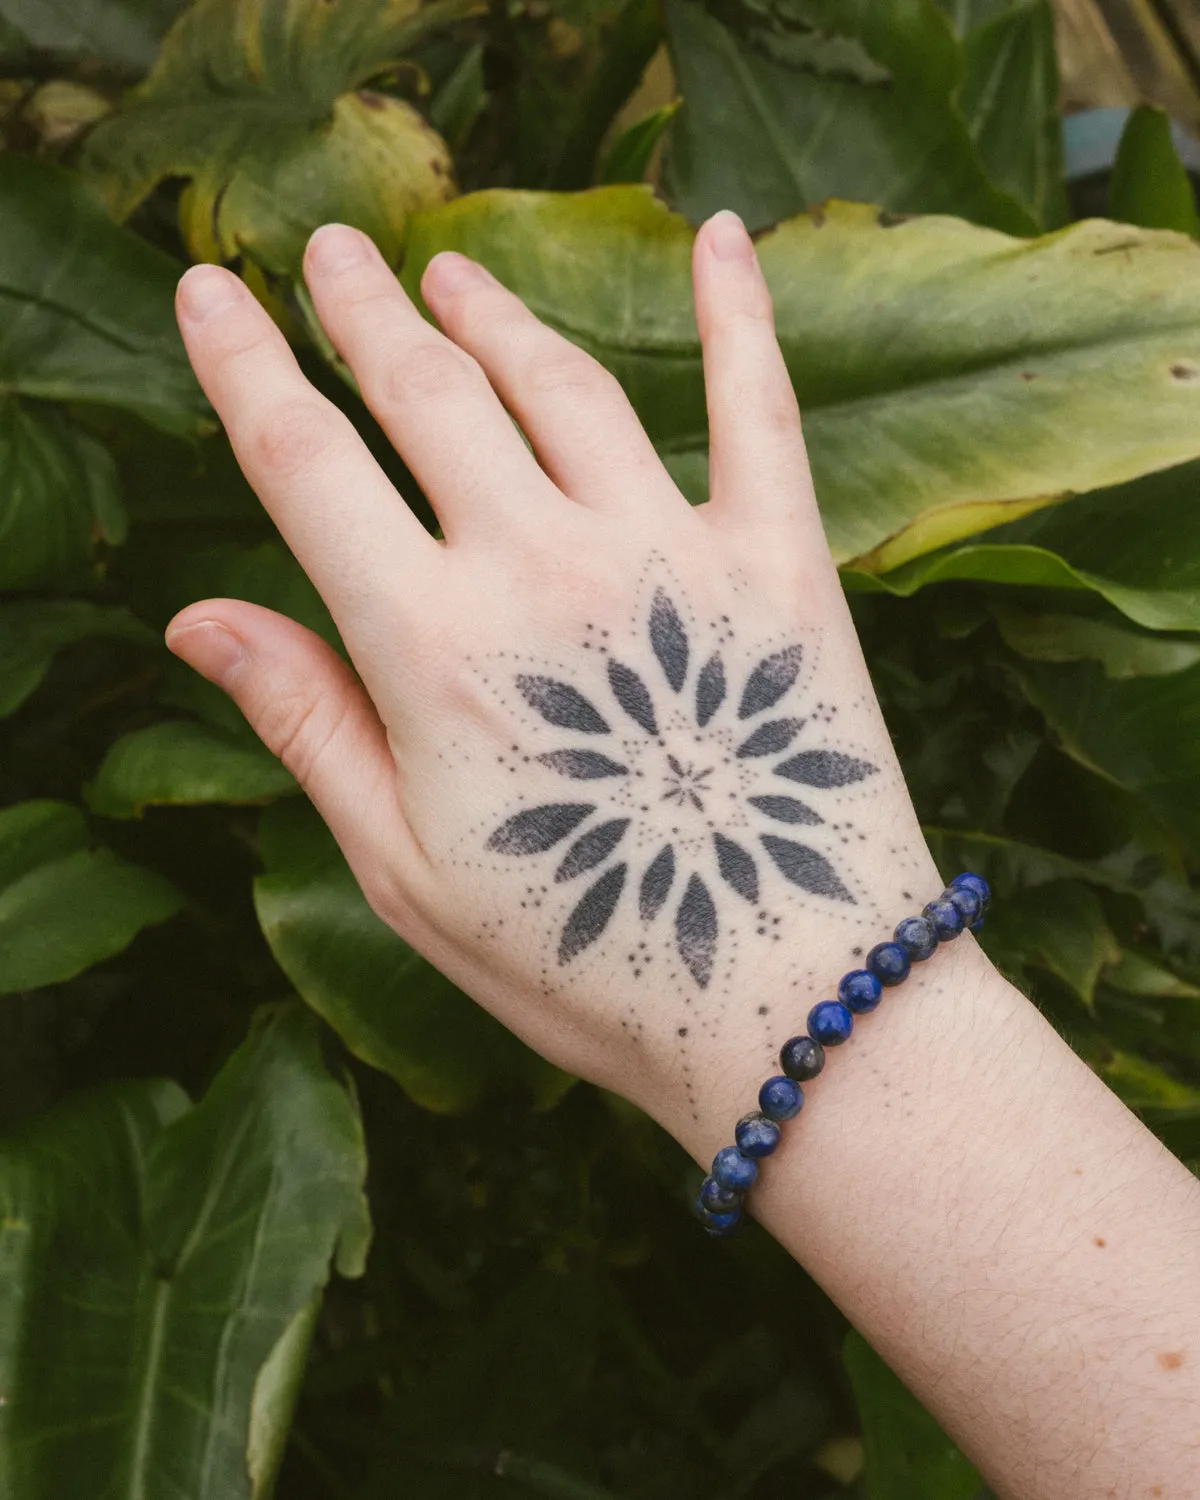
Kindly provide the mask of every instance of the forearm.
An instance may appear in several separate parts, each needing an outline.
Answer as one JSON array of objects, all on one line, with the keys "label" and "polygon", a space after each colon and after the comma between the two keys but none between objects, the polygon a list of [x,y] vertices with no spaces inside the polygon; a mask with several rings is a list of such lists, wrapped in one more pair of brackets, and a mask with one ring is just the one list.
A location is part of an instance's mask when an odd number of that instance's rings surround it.
[{"label": "forearm", "polygon": [[[834,1052],[747,1201],[755,1215],[799,1259],[977,1463],[999,1494],[1014,1500],[1085,1500],[1138,1495],[1194,1500],[1200,1480],[1200,1185],[1089,1070],[1030,1003],[999,975],[969,936],[944,947],[871,1015],[859,1019],[851,1042]],[[699,1113],[681,1109],[665,1122],[705,1166],[754,1099],[765,1070],[759,1052],[744,1057],[728,1045],[706,1074]]]}]

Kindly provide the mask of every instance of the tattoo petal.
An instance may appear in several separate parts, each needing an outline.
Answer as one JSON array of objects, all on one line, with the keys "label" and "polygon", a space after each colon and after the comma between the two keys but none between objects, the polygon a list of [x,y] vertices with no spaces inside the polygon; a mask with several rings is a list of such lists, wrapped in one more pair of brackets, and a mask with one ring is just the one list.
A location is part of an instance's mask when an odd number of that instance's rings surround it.
[{"label": "tattoo petal", "polygon": [[510,818],[492,833],[487,842],[486,848],[503,854],[517,856],[544,852],[567,836],[587,817],[596,810],[593,804],[562,803],[545,805],[525,810]]},{"label": "tattoo petal", "polygon": [[713,833],[719,872],[728,885],[750,902],[757,902],[759,893],[758,873],[754,860],[743,847],[720,833]]},{"label": "tattoo petal", "polygon": [[609,733],[611,727],[594,706],[574,687],[546,676],[521,674],[516,677],[516,685],[528,704],[550,724],[587,733]]},{"label": "tattoo petal", "polygon": [[644,921],[650,921],[656,916],[668,897],[675,875],[675,856],[673,846],[668,843],[660,850],[644,873],[639,887],[639,912]]},{"label": "tattoo petal", "polygon": [[869,762],[834,751],[824,750],[811,750],[798,753],[775,767],[775,774],[790,780],[820,789],[833,789],[854,783],[876,773],[878,768]]},{"label": "tattoo petal", "polygon": [[761,795],[749,797],[749,803],[767,816],[783,823],[815,825],[822,824],[825,820],[812,809],[797,799],[780,795]]},{"label": "tattoo petal", "polygon": [[627,818],[609,820],[586,832],[568,849],[555,874],[555,881],[559,883],[575,877],[602,863],[621,841],[631,821]]},{"label": "tattoo petal", "polygon": [[628,865],[621,863],[607,871],[587,891],[568,917],[561,935],[558,951],[559,964],[565,964],[600,936],[610,921],[624,886]]},{"label": "tattoo petal", "polygon": [[698,875],[693,874],[688,883],[676,915],[675,928],[677,949],[684,964],[700,988],[706,988],[712,977],[718,932],[716,910],[707,886]]},{"label": "tattoo petal", "polygon": [[726,695],[726,682],[723,663],[719,653],[714,653],[699,674],[696,691],[696,717],[698,726],[704,729],[720,707]]},{"label": "tattoo petal", "polygon": [[737,758],[758,757],[773,754],[786,749],[806,721],[801,718],[785,718],[764,723],[754,730],[736,751]]},{"label": "tattoo petal", "polygon": [[652,698],[641,677],[632,669],[611,658],[608,663],[608,675],[611,688],[620,707],[650,735],[657,735],[658,729]]},{"label": "tattoo petal", "polygon": [[564,776],[574,779],[589,780],[628,775],[629,768],[598,752],[587,750],[566,749],[539,754],[535,759]]},{"label": "tattoo petal", "polygon": [[798,677],[802,658],[802,646],[795,644],[764,658],[754,669],[746,683],[738,710],[738,718],[746,719],[773,706],[793,685]]},{"label": "tattoo petal", "polygon": [[662,588],[657,588],[650,608],[649,629],[652,648],[672,689],[678,693],[682,688],[687,674],[689,650],[686,632],[677,610]]},{"label": "tattoo petal", "polygon": [[841,881],[830,863],[822,854],[808,846],[770,834],[760,835],[762,844],[780,872],[787,880],[810,893],[855,904],[854,897]]}]

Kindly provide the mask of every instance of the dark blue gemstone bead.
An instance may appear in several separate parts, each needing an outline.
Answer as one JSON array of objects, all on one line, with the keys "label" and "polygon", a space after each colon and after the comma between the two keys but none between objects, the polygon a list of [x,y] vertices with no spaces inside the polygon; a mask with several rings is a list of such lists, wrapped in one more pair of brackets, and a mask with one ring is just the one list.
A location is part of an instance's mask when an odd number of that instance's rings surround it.
[{"label": "dark blue gemstone bead", "polygon": [[911,960],[905,948],[899,942],[884,942],[871,949],[867,956],[867,967],[879,980],[885,986],[898,985],[907,978],[911,967]]},{"label": "dark blue gemstone bead", "polygon": [[991,897],[991,888],[987,881],[981,876],[974,873],[966,872],[955,877],[950,884],[950,889],[965,888],[972,889],[979,896],[982,910],[986,911],[990,903]]},{"label": "dark blue gemstone bead", "polygon": [[927,917],[920,916],[903,919],[894,930],[894,940],[903,947],[913,961],[924,961],[931,957],[938,946],[939,940],[933,924]]},{"label": "dark blue gemstone bead", "polygon": [[948,888],[944,896],[955,905],[963,916],[964,924],[968,926],[982,914],[982,903],[976,891],[966,886]]},{"label": "dark blue gemstone bead", "polygon": [[758,1100],[761,1111],[769,1121],[781,1122],[791,1119],[800,1111],[804,1101],[803,1092],[797,1083],[783,1075],[767,1078],[760,1089]]},{"label": "dark blue gemstone bead", "polygon": [[847,1008],[856,1013],[867,1013],[874,1010],[880,1002],[882,995],[880,979],[864,968],[847,972],[838,983],[838,998]]},{"label": "dark blue gemstone bead", "polygon": [[808,1016],[808,1029],[811,1036],[825,1048],[842,1044],[850,1037],[853,1027],[853,1017],[849,1009],[839,1001],[824,1001],[814,1006]]},{"label": "dark blue gemstone bead", "polygon": [[979,932],[984,927],[984,918],[981,914],[970,926],[969,930],[973,933]]},{"label": "dark blue gemstone bead", "polygon": [[741,1154],[758,1159],[769,1155],[776,1149],[781,1137],[779,1125],[759,1112],[751,1112],[739,1120],[735,1128],[735,1139]]},{"label": "dark blue gemstone bead", "polygon": [[781,1049],[780,1060],[784,1074],[795,1081],[803,1083],[817,1076],[823,1068],[825,1060],[824,1050],[820,1043],[808,1036],[797,1036],[788,1040]]},{"label": "dark blue gemstone bead", "polygon": [[702,1211],[699,1216],[702,1223],[707,1233],[715,1237],[725,1237],[733,1233],[740,1226],[742,1215],[740,1208],[726,1213],[718,1214]]},{"label": "dark blue gemstone bead", "polygon": [[707,1212],[716,1214],[733,1212],[741,1207],[741,1194],[725,1188],[711,1175],[705,1178],[700,1187],[698,1201],[700,1207]]},{"label": "dark blue gemstone bead", "polygon": [[923,915],[930,920],[940,941],[948,941],[957,936],[963,929],[964,923],[963,914],[951,900],[944,896],[929,903],[923,910]]},{"label": "dark blue gemstone bead", "polygon": [[711,1174],[722,1187],[728,1190],[741,1193],[751,1188],[757,1179],[759,1170],[756,1163],[745,1156],[734,1146],[728,1146],[719,1151],[713,1161]]}]

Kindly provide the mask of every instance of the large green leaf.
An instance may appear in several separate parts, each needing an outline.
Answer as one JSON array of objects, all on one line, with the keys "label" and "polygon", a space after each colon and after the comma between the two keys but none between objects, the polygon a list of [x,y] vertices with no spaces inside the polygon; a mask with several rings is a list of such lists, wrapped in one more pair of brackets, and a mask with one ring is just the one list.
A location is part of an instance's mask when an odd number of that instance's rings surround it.
[{"label": "large green leaf", "polygon": [[279,274],[296,270],[307,236],[322,222],[341,219],[368,231],[390,258],[399,254],[409,213],[420,205],[442,200],[454,189],[447,145],[407,102],[362,86],[394,64],[431,29],[477,9],[477,0],[441,0],[424,7],[411,0],[195,0],[169,33],[152,73],[117,114],[100,123],[86,143],[81,164],[121,220],[167,177],[189,180],[181,205],[181,230],[196,259],[246,259]]},{"label": "large green leaf", "polygon": [[517,1083],[531,1090],[537,1103],[552,1104],[570,1083],[566,1076],[535,1055],[420,957],[372,912],[328,831],[306,802],[272,806],[262,819],[262,853],[267,872],[256,881],[255,896],[260,923],[277,961],[303,998],[339,1032],[352,1053],[393,1076],[416,1102],[431,1110],[454,1111],[468,1107],[499,1086]]},{"label": "large green leaf", "polygon": [[116,819],[137,817],[147,806],[261,802],[297,791],[296,781],[278,759],[250,734],[233,734],[198,720],[176,719],[129,732],[111,745],[87,790],[87,802],[94,812]]},{"label": "large green leaf", "polygon": [[[0,0],[0,56],[11,52],[53,54],[59,59],[106,64],[141,73],[152,64],[161,39],[187,0]],[[3,37],[3,22],[10,28],[10,38]]]},{"label": "large green leaf", "polygon": [[288,1006],[262,1018],[197,1107],[168,1082],[125,1083],[79,1095],[0,1141],[0,1495],[5,1500],[55,1500],[66,1494],[104,1496],[106,1500],[267,1500],[290,1409],[287,1390],[304,1362],[312,1313],[336,1253],[343,1274],[359,1274],[366,1248],[365,1153],[356,1103],[323,1063],[317,1024],[300,1006]]},{"label": "large green leaf", "polygon": [[1173,145],[1169,118],[1163,110],[1147,105],[1132,111],[1122,135],[1111,178],[1109,205],[1112,218],[1148,227],[1177,230],[1195,236],[1200,234],[1200,215],[1190,178]]},{"label": "large green leaf", "polygon": [[[779,335],[801,405],[827,535],[836,559],[879,570],[1073,493],[1114,484],[1200,455],[1200,247],[1181,237],[1091,222],[1034,241],[1021,241],[943,217],[894,222],[864,206],[833,204],[816,214],[790,221],[759,239],[760,260],[774,295]],[[707,465],[705,405],[689,279],[691,230],[639,187],[612,187],[570,197],[493,192],[475,194],[415,218],[402,278],[413,293],[432,254],[450,247],[478,257],[539,314],[606,363],[621,379],[668,466],[693,499],[705,493]]]},{"label": "large green leaf", "polygon": [[844,1357],[862,1422],[866,1464],[864,1478],[866,1500],[979,1500],[984,1486],[980,1475],[916,1398],[863,1338],[853,1330],[846,1337]]},{"label": "large green leaf", "polygon": [[1125,626],[1084,615],[1034,613],[1009,607],[998,607],[993,612],[1006,645],[1028,660],[1056,662],[1098,661],[1110,678],[1169,675],[1200,663],[1200,640],[1193,638],[1164,637],[1156,634],[1134,631]]},{"label": "large green leaf", "polygon": [[109,850],[93,847],[81,812],[63,803],[33,800],[0,810],[0,995],[59,983],[124,950],[143,927],[165,921],[183,905],[179,891],[159,874],[129,863]]},{"label": "large green leaf", "polygon": [[77,600],[49,600],[0,604],[0,718],[12,713],[37,689],[58,652],[89,638],[104,638],[142,646],[158,645],[156,634],[125,609]]},{"label": "large green leaf", "polygon": [[836,0],[666,0],[665,11],[672,58],[685,103],[672,128],[668,183],[683,212],[695,223],[719,208],[734,208],[753,230],[779,221],[831,197],[861,199],[901,212],[950,212],[1015,233],[1032,233],[1037,224],[1015,199],[990,184],[954,99],[964,70],[960,50],[944,17],[926,0],[877,0],[851,7]]},{"label": "large green leaf", "polygon": [[1105,968],[1120,961],[1122,951],[1094,892],[1083,884],[1064,881],[1041,884],[1001,902],[985,924],[985,947],[1009,974],[1031,967],[1052,973],[1090,1009],[1094,1003],[1096,985]]}]

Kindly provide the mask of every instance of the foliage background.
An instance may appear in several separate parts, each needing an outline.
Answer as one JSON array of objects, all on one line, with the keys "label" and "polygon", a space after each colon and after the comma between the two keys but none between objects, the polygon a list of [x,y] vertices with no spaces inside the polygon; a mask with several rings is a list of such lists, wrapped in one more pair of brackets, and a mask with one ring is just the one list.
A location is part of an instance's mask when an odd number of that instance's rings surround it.
[{"label": "foliage background", "polygon": [[[377,237],[410,290],[437,249],[467,249],[618,373],[685,493],[703,499],[706,461],[702,390],[687,279],[689,222],[731,205],[755,228],[806,424],[824,517],[904,768],[943,869],[981,868],[1002,895],[984,942],[1073,1044],[1187,1162],[1200,1156],[1200,254],[1195,196],[1165,114],[1146,107],[1129,116],[1115,161],[1084,172],[1062,158],[1054,16],[1044,0],[432,0],[0,0],[0,1208],[0,1500],[59,1497],[481,1497],[976,1500],[981,1480],[806,1276],[762,1234],[710,1245],[683,1212],[693,1169],[657,1130],[621,1101],[562,1077],[511,1039],[372,917],[320,822],[222,697],[168,658],[160,629],[176,607],[210,593],[277,606],[336,641],[329,617],[248,491],[185,362],[170,314],[174,282],[187,259],[223,260],[239,270],[288,332],[310,377],[348,411],[405,492],[423,503],[315,326],[296,268],[305,236],[324,218],[354,221]],[[1162,94],[1188,119],[1195,100],[1174,73]]]}]

